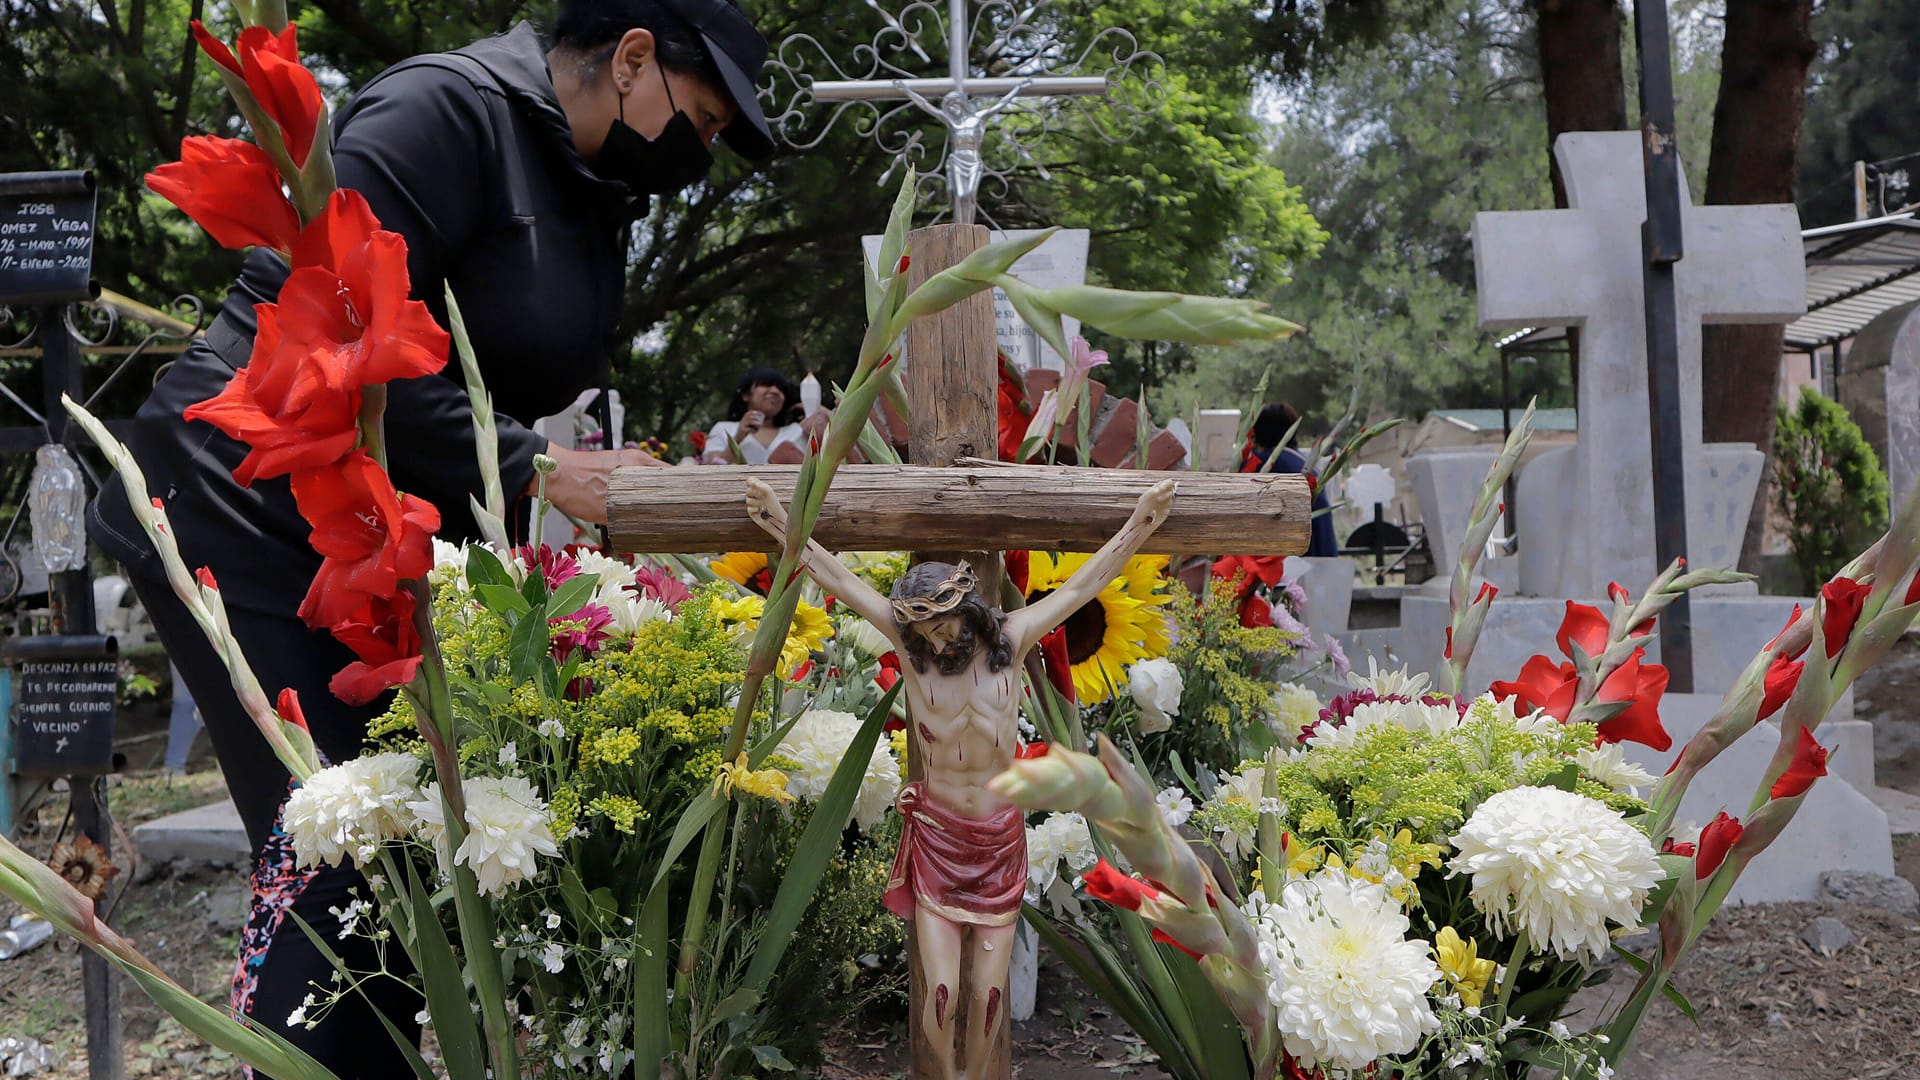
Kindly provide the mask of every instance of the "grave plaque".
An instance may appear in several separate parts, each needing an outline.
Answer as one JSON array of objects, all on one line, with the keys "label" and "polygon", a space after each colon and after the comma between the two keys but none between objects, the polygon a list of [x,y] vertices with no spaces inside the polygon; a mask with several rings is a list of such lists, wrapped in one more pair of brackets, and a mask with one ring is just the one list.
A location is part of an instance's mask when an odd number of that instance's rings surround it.
[{"label": "grave plaque", "polygon": [[19,173],[0,175],[0,302],[19,305],[52,304],[89,300],[97,293],[90,277],[96,202],[95,182],[89,171]]},{"label": "grave plaque", "polygon": [[[1064,229],[1020,259],[1011,267],[1011,274],[1041,289],[1085,284],[1090,232],[1083,229]],[[1003,291],[996,289],[992,292],[997,347],[1021,373],[1036,369],[1064,371],[1066,363],[1020,317]],[[876,260],[882,236],[865,236],[862,243],[869,267]],[[1019,239],[1033,235],[1034,229],[990,233],[992,241]],[[1062,318],[1064,333],[1070,338],[1080,332],[1079,319]],[[910,358],[902,356],[903,365],[910,363]]]},{"label": "grave plaque", "polygon": [[9,649],[18,675],[18,693],[13,712],[14,758],[9,771],[22,776],[100,775],[112,771],[114,722],[118,680],[116,645],[113,637],[94,635],[18,638]]}]

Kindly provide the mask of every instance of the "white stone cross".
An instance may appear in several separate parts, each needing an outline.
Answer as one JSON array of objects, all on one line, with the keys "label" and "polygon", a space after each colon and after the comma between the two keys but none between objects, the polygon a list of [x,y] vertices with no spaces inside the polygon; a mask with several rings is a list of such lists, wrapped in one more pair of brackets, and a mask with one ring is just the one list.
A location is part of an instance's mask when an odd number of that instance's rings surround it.
[{"label": "white stone cross", "polygon": [[[1563,133],[1554,148],[1572,207],[1568,210],[1478,213],[1473,234],[1481,326],[1488,328],[1580,326],[1577,446],[1543,454],[1524,470],[1516,496],[1522,594],[1580,598],[1602,597],[1610,580],[1636,587],[1655,576],[1652,449],[1649,417],[1641,227],[1647,216],[1639,132]],[[1681,178],[1685,255],[1676,268],[1683,443],[1688,461],[1688,562],[1705,567],[1735,563],[1763,454],[1746,444],[1702,448],[1701,323],[1784,323],[1805,312],[1805,267],[1797,209],[1791,205],[1691,206]]]}]

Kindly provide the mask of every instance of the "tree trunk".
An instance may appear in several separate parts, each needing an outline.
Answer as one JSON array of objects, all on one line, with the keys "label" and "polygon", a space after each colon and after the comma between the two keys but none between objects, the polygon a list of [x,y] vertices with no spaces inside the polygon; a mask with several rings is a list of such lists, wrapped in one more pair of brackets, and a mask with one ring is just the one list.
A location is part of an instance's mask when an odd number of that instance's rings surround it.
[{"label": "tree trunk", "polygon": [[1622,49],[1624,17],[1618,0],[1531,0],[1536,16],[1537,43],[1547,117],[1547,149],[1556,207],[1567,208],[1566,190],[1552,153],[1554,141],[1564,132],[1621,130],[1628,127]]},{"label": "tree trunk", "polygon": [[[1728,0],[1721,67],[1704,198],[1708,204],[1793,203],[1808,69],[1817,49],[1810,33],[1811,0]],[[1782,325],[1712,325],[1703,329],[1703,435],[1707,442],[1748,442],[1769,454],[1769,466],[1758,491],[1743,547],[1742,568],[1757,569],[1772,485],[1771,453],[1784,331]]]}]

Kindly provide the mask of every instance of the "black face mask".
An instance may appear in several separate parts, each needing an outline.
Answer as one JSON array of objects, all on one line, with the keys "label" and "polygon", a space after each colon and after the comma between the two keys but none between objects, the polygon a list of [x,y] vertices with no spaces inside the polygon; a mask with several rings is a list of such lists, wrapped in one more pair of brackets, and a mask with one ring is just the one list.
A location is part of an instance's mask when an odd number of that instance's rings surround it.
[{"label": "black face mask", "polygon": [[634,195],[672,195],[705,178],[712,165],[712,155],[691,119],[673,103],[671,91],[661,68],[661,78],[675,112],[657,137],[649,140],[624,122],[624,94],[620,98],[620,116],[611,125],[594,166],[595,172],[606,179],[623,182]]}]

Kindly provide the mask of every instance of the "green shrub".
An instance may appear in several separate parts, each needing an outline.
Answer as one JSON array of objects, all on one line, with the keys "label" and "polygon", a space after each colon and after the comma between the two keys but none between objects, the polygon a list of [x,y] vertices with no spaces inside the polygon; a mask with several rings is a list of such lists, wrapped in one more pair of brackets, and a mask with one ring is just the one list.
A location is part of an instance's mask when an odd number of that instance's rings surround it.
[{"label": "green shrub", "polygon": [[1876,455],[1858,426],[1841,405],[1810,388],[1804,388],[1796,407],[1780,404],[1773,445],[1777,504],[1787,522],[1789,543],[1804,589],[1816,590],[1843,567],[1852,554],[1866,548],[1888,527],[1888,485]]}]

